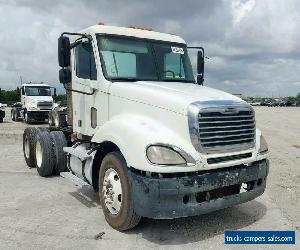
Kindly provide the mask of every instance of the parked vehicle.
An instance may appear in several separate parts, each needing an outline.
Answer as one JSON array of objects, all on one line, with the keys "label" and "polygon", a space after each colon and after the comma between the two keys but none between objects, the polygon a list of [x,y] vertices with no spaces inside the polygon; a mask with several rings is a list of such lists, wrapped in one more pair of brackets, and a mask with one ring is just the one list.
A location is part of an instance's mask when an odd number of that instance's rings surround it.
[{"label": "parked vehicle", "polygon": [[[12,108],[11,113],[11,117],[13,121],[17,121],[22,118],[27,123],[34,121],[45,121],[48,117],[48,112],[53,109],[54,102],[53,98],[51,94],[51,88],[46,84],[40,83],[38,84],[29,83],[25,84],[22,84],[21,89],[21,107]],[[54,95],[56,95],[56,90],[54,87]]]},{"label": "parked vehicle", "polygon": [[[255,125],[255,116],[252,106],[239,98],[219,90],[203,86],[204,66],[204,49],[200,47],[188,47],[183,39],[179,36],[156,32],[134,27],[126,28],[101,25],[95,25],[76,33],[63,32],[58,41],[59,77],[67,92],[68,107],[67,124],[61,127],[51,127],[46,130],[38,130],[31,128],[24,131],[24,156],[29,166],[36,166],[40,176],[48,176],[68,170],[74,175],[91,185],[99,194],[103,212],[108,223],[114,228],[121,231],[135,227],[142,217],[161,219],[167,219],[197,215],[221,209],[252,200],[261,195],[265,189],[269,166],[268,159],[268,146],[261,132]],[[195,82],[187,49],[198,49],[197,78]]]},{"label": "parked vehicle", "polygon": [[5,118],[5,104],[4,106],[1,102],[0,104],[0,123],[3,123],[3,119]]}]

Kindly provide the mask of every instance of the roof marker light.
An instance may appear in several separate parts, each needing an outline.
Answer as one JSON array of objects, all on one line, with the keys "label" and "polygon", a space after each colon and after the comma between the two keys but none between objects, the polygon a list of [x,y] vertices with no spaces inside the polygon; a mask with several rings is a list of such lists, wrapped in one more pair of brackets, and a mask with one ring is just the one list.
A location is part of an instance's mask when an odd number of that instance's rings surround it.
[{"label": "roof marker light", "polygon": [[153,31],[153,29],[147,28],[145,27],[141,27],[133,25],[129,25],[128,28],[137,29],[149,31]]}]

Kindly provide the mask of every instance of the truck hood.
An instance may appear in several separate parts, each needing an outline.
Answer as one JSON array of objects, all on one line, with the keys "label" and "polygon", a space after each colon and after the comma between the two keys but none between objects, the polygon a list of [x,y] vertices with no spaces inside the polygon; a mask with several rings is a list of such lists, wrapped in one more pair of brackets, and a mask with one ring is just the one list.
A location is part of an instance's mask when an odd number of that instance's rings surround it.
[{"label": "truck hood", "polygon": [[136,82],[113,82],[110,89],[110,94],[138,102],[143,103],[165,109],[181,114],[186,115],[188,105],[194,102],[203,101],[230,100],[240,102],[244,102],[242,99],[222,91],[207,87],[191,83],[173,82],[161,82],[140,81]]}]

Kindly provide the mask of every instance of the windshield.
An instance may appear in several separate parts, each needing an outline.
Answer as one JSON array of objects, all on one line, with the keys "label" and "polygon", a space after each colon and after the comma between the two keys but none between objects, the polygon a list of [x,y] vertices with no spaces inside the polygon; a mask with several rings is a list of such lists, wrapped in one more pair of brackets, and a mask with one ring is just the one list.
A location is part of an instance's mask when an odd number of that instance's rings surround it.
[{"label": "windshield", "polygon": [[27,97],[28,96],[51,96],[51,91],[49,87],[26,87],[25,89]]},{"label": "windshield", "polygon": [[187,53],[186,45],[160,41],[156,41],[133,38],[128,38],[113,36],[98,36],[98,43],[102,64],[103,71],[106,78],[110,80],[133,80],[170,81],[195,82],[189,57]]}]

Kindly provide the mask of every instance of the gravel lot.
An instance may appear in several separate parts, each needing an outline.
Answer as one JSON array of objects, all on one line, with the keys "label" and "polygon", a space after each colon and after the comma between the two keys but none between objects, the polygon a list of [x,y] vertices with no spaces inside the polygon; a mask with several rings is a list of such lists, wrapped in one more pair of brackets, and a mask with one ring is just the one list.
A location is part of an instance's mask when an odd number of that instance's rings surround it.
[{"label": "gravel lot", "polygon": [[[200,216],[173,220],[157,220],[143,219],[137,228],[129,232],[121,233],[111,229],[105,221],[98,200],[98,195],[89,186],[76,184],[61,177],[42,178],[38,176],[35,169],[29,169],[26,165],[23,157],[21,139],[25,124],[12,122],[10,118],[10,112],[7,108],[5,122],[0,127],[0,249],[99,249],[103,247],[130,249],[152,248],[177,249],[188,248],[215,249],[224,247],[224,230],[230,229],[247,230],[296,230],[299,243],[300,211],[300,167],[300,108],[277,108],[257,107],[256,112],[257,126],[262,130],[269,144],[271,152],[271,163],[267,189],[264,195],[253,201],[227,209]],[[95,240],[94,236],[101,232],[106,232],[101,239]],[[294,249],[299,248],[299,244],[287,248]],[[262,246],[274,250],[274,246]]]}]

